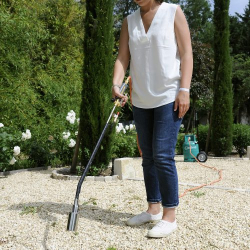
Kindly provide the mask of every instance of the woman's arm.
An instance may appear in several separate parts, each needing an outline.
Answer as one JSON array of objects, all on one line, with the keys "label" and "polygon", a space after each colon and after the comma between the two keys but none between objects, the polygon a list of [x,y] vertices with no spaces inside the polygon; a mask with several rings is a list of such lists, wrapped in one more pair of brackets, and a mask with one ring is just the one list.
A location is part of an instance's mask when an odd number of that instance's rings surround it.
[{"label": "woman's arm", "polygon": [[114,97],[116,96],[122,99],[122,106],[124,106],[127,100],[126,96],[120,94],[119,90],[119,86],[121,86],[129,63],[130,58],[129,45],[128,46],[129,38],[128,29],[127,18],[125,18],[123,22],[120,35],[119,50],[117,58],[114,67],[113,79],[112,96]]},{"label": "woman's arm", "polygon": [[[193,67],[193,59],[191,41],[190,33],[188,25],[184,14],[180,7],[178,5],[175,18],[175,33],[179,50],[181,62],[181,79],[180,88],[183,88],[190,89]],[[180,90],[175,101],[175,109],[176,111],[179,106],[179,117],[183,117],[188,110],[189,109],[190,101],[189,92],[184,91]]]}]

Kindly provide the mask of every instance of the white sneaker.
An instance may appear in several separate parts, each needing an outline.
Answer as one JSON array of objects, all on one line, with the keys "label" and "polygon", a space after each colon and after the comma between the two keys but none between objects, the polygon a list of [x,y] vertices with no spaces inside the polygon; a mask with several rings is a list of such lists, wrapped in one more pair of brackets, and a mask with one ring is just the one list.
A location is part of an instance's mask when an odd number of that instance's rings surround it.
[{"label": "white sneaker", "polygon": [[160,220],[150,231],[149,229],[147,236],[149,237],[158,238],[165,237],[172,233],[173,232],[177,229],[177,224],[175,220],[173,223],[171,223],[169,222],[164,220]]},{"label": "white sneaker", "polygon": [[145,223],[158,221],[162,219],[162,213],[160,212],[159,214],[153,215],[149,213],[145,212],[142,212],[142,213],[131,218],[125,223],[129,226],[139,226]]}]

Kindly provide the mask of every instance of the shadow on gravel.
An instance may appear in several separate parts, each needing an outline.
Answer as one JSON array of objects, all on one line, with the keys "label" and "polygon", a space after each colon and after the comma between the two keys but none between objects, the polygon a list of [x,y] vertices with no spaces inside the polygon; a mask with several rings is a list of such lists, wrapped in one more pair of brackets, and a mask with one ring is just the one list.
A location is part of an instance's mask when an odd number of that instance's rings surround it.
[{"label": "shadow on gravel", "polygon": [[[68,217],[69,213],[72,211],[73,203],[71,204],[60,203],[50,202],[33,202],[29,203],[21,203],[13,205],[8,208],[10,210],[18,210],[25,215],[25,209],[32,208],[33,213],[38,214],[39,218],[48,221],[52,222],[52,223],[57,221],[57,218],[52,214],[57,214],[64,215]],[[128,213],[123,213],[115,211],[111,204],[110,209],[105,209],[101,208],[96,205],[84,204],[82,206],[80,202],[78,214],[79,215],[79,219],[84,218],[91,220],[101,221],[106,224],[111,225],[125,225],[125,221],[134,214]],[[65,227],[66,229],[66,224]]]},{"label": "shadow on gravel", "polygon": [[[58,203],[52,202],[32,202],[30,203],[21,203],[13,205],[8,208],[10,210],[19,210],[22,215],[29,214],[29,213],[38,215],[40,219],[43,219],[46,223],[42,244],[43,244],[44,249],[49,249],[47,245],[47,240],[50,228],[55,227],[58,222],[58,218],[52,215],[55,214],[65,215],[68,219],[68,214],[71,212],[73,204]],[[81,218],[84,218],[97,221],[104,223],[108,225],[113,225],[126,226],[125,221],[134,214],[116,212],[111,209],[113,208],[107,209],[103,209],[95,205],[91,205],[85,204],[79,206],[79,210],[78,213],[79,217],[79,223],[85,223],[84,221],[80,221]],[[65,223],[65,232],[67,226]],[[143,224],[142,228],[146,226]],[[78,225],[79,230],[79,224]]]}]

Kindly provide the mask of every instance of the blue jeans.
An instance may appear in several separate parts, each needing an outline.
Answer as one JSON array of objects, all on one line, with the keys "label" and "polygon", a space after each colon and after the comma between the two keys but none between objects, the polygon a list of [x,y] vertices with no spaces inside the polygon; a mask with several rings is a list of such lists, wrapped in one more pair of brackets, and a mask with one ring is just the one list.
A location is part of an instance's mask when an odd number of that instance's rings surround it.
[{"label": "blue jeans", "polygon": [[174,102],[156,108],[148,109],[144,109],[133,106],[133,112],[135,124],[138,136],[139,143],[142,153],[142,162],[145,185],[147,196],[147,201],[150,203],[155,203],[162,202],[162,206],[168,208],[177,207],[179,203],[178,186],[178,177],[174,159],[175,155],[175,148],[177,140],[177,137],[182,120],[181,118],[178,118],[178,110],[174,112]]}]

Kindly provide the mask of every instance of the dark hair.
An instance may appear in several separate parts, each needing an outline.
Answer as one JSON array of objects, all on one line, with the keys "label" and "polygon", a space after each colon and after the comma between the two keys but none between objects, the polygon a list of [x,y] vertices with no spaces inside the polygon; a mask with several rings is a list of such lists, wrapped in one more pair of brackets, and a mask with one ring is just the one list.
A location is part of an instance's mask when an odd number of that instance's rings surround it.
[{"label": "dark hair", "polygon": [[164,1],[162,0],[156,0],[157,2],[162,3]]}]

